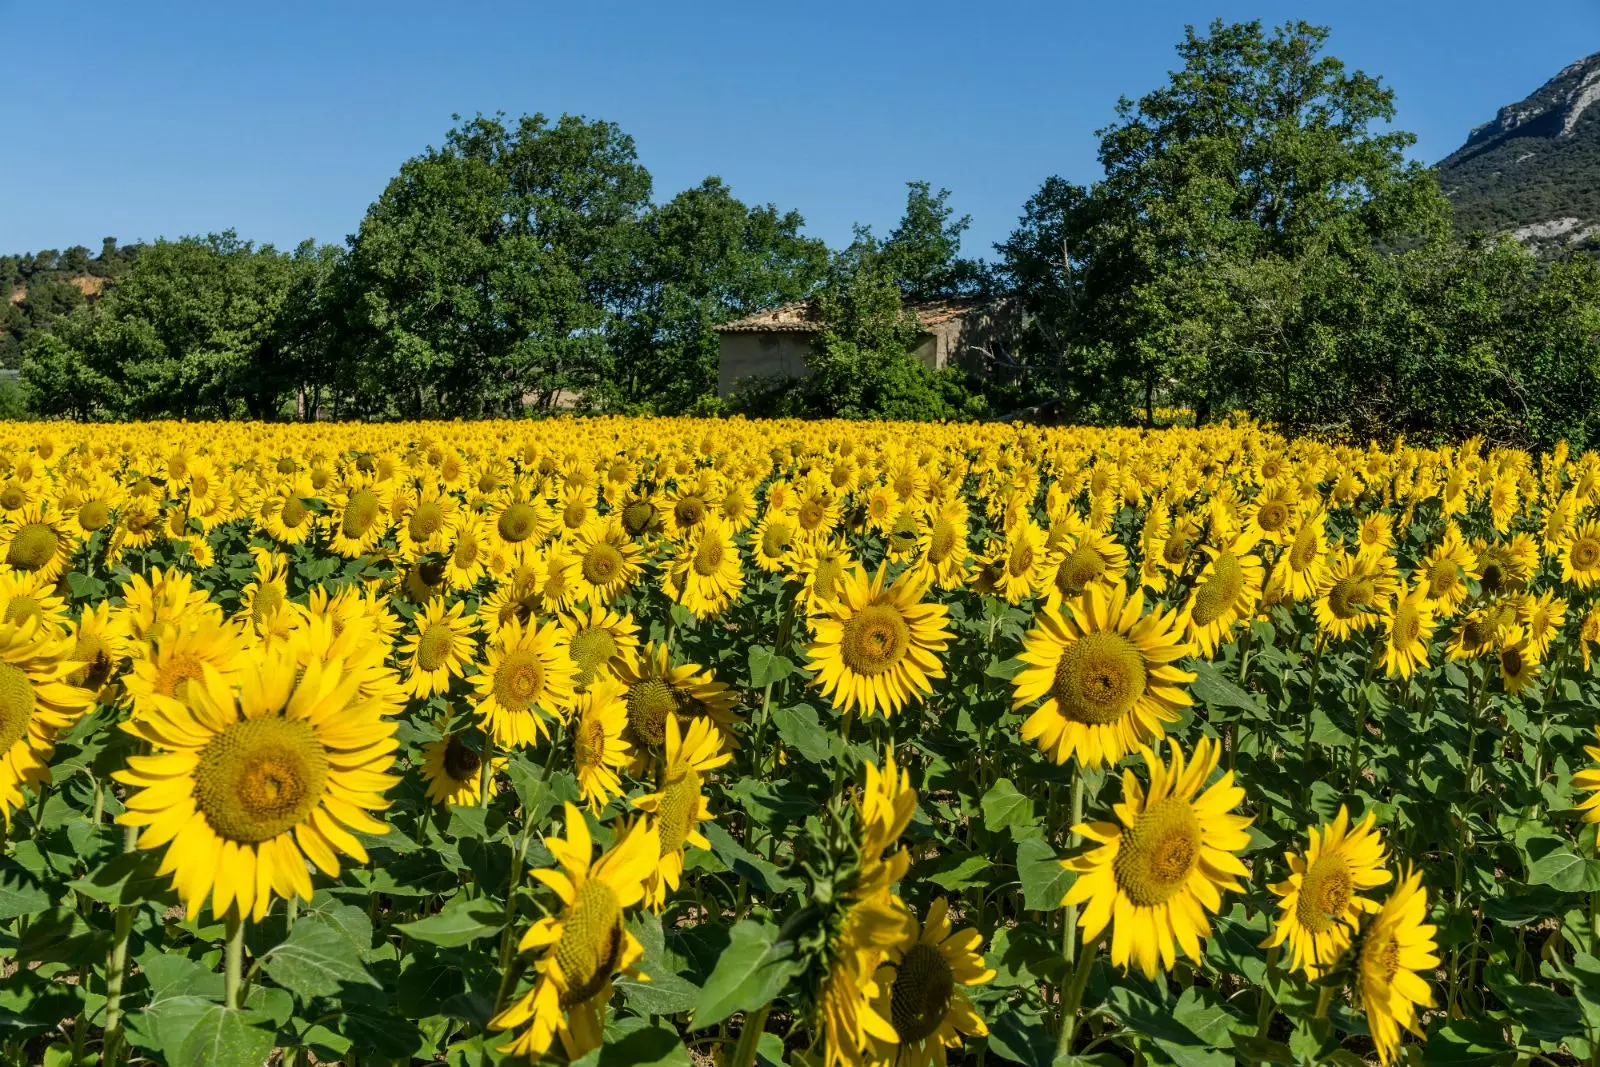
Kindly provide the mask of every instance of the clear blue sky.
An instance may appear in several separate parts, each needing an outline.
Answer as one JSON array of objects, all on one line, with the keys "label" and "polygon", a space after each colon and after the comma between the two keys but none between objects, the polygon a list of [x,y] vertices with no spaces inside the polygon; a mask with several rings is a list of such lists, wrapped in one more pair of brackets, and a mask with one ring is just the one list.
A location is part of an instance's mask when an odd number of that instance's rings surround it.
[{"label": "clear blue sky", "polygon": [[897,220],[908,178],[951,188],[953,206],[973,219],[965,251],[982,255],[1010,230],[1025,200],[1052,172],[1080,182],[1098,176],[1093,131],[1108,122],[1118,95],[1136,96],[1162,83],[1186,22],[1303,18],[1333,27],[1330,52],[1386,81],[1398,94],[1399,125],[1418,134],[1417,157],[1431,163],[1457,147],[1469,130],[1600,45],[1600,0],[1543,0],[1539,3],[1424,0],[1254,0],[1004,3],[670,3],[279,0],[265,4],[0,0],[7,106],[0,161],[0,253],[199,233],[232,227],[245,237],[289,246],[305,237],[341,242],[404,159],[441,140],[454,112],[571,112],[615,121],[633,136],[660,199],[716,173],[744,200],[800,210],[812,234],[839,245],[857,220],[884,232]]}]

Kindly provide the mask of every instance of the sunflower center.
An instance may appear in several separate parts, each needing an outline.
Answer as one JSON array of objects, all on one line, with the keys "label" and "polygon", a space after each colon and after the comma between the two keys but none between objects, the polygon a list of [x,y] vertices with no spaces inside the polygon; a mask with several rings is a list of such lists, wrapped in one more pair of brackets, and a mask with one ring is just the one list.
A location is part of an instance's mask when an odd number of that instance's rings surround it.
[{"label": "sunflower center", "polygon": [[586,523],[589,514],[587,505],[580,501],[575,501],[566,505],[562,512],[563,524],[568,530],[578,530]]},{"label": "sunflower center", "polygon": [[1451,559],[1440,559],[1429,567],[1427,578],[1429,595],[1436,598],[1452,592],[1461,581],[1461,572],[1459,566]]},{"label": "sunflower center", "polygon": [[509,506],[500,515],[496,526],[501,537],[508,542],[519,543],[529,538],[535,531],[537,523],[537,515],[533,506],[527,503],[519,502]]},{"label": "sunflower center", "polygon": [[592,721],[581,726],[574,734],[574,755],[575,765],[578,770],[592,769],[600,766],[603,760],[606,744],[606,734],[604,724],[598,721]]},{"label": "sunflower center", "polygon": [[603,586],[616,579],[623,565],[623,559],[619,550],[613,544],[601,541],[591,546],[584,556],[581,567],[585,579],[593,585]]},{"label": "sunflower center", "polygon": [[1494,633],[1494,627],[1488,619],[1470,619],[1462,625],[1461,634],[1461,644],[1468,649],[1476,649],[1486,644],[1492,637]]},{"label": "sunflower center", "polygon": [[474,536],[464,536],[457,542],[452,554],[453,562],[460,567],[470,567],[477,561],[481,546]]},{"label": "sunflower center", "polygon": [[278,474],[292,474],[296,468],[295,459],[288,457],[283,457],[276,461],[275,468]]},{"label": "sunflower center", "polygon": [[681,701],[680,692],[660,679],[648,678],[630,685],[626,698],[629,722],[636,736],[647,745],[661,745],[665,739],[667,716],[676,712]]},{"label": "sunflower center", "polygon": [[954,524],[947,519],[939,518],[933,522],[928,553],[928,558],[931,563],[940,564],[950,557],[954,550],[956,538]]},{"label": "sunflower center", "polygon": [[517,649],[508,653],[501,661],[495,673],[494,690],[496,698],[502,706],[512,710],[526,709],[542,694],[545,675],[544,665],[534,652],[524,649]]},{"label": "sunflower center", "polygon": [[762,554],[769,559],[778,557],[791,546],[794,531],[792,525],[787,520],[776,520],[768,524],[762,536],[761,545]]},{"label": "sunflower center", "polygon": [[1297,572],[1306,570],[1314,560],[1320,540],[1313,526],[1308,524],[1296,534],[1288,556],[1288,562],[1292,569]]},{"label": "sunflower center", "polygon": [[1245,576],[1239,560],[1231,552],[1225,552],[1213,560],[1210,576],[1196,590],[1191,617],[1196,626],[1205,627],[1217,621],[1237,602],[1244,588]]},{"label": "sunflower center", "polygon": [[636,501],[624,508],[622,514],[622,525],[630,537],[637,537],[646,531],[654,523],[656,516],[656,508],[647,501]]},{"label": "sunflower center", "polygon": [[115,665],[107,645],[101,637],[93,633],[86,633],[79,631],[71,658],[85,663],[67,679],[70,684],[95,691],[103,687],[109,680]]},{"label": "sunflower center", "polygon": [[715,575],[722,566],[724,559],[724,550],[720,538],[715,536],[706,536],[696,550],[693,562],[693,571],[704,578]]},{"label": "sunflower center", "polygon": [[1185,536],[1176,532],[1165,540],[1162,550],[1162,560],[1169,568],[1176,569],[1182,565],[1187,558],[1189,550],[1189,539]]},{"label": "sunflower center", "polygon": [[807,499],[800,507],[797,514],[798,520],[802,528],[809,532],[817,530],[822,524],[826,516],[826,509],[820,502],[814,499]]},{"label": "sunflower center", "polygon": [[1375,595],[1375,590],[1370,578],[1362,577],[1348,577],[1335,582],[1328,592],[1328,600],[1329,606],[1335,617],[1341,620],[1347,620],[1364,612],[1371,604]]},{"label": "sunflower center", "polygon": [[322,799],[329,772],[329,759],[309,721],[265,716],[232,722],[201,751],[194,775],[194,801],[215,833],[236,843],[254,844],[270,840],[302,823]]},{"label": "sunflower center", "polygon": [[670,781],[663,792],[659,810],[660,855],[665,856],[682,849],[689,833],[693,830],[699,809],[701,777],[693,768],[685,768],[682,773]]},{"label": "sunflower center", "polygon": [[908,552],[915,548],[918,530],[915,518],[908,514],[903,514],[894,522],[889,539],[890,547],[899,552]]},{"label": "sunflower center", "polygon": [[1007,561],[1007,567],[1009,574],[1013,577],[1021,577],[1032,569],[1034,561],[1034,551],[1032,545],[1025,540],[1020,540],[1012,549]]},{"label": "sunflower center", "polygon": [[39,605],[33,597],[25,595],[18,595],[11,598],[7,604],[4,616],[4,623],[23,624],[28,618],[42,618],[43,614]]},{"label": "sunflower center", "polygon": [[704,520],[709,510],[703,499],[695,495],[686,495],[674,504],[674,518],[679,527],[687,529],[700,525]]},{"label": "sunflower center", "polygon": [[615,893],[602,879],[590,876],[578,891],[570,909],[564,918],[562,933],[553,953],[566,987],[558,999],[562,1007],[571,1007],[593,998],[604,988],[620,961],[624,943],[621,906]]},{"label": "sunflower center", "polygon": [[1570,557],[1574,565],[1582,569],[1588,569],[1594,567],[1600,560],[1600,541],[1590,537],[1581,537],[1574,542],[1570,553]]},{"label": "sunflower center", "polygon": [[286,593],[275,584],[269,582],[259,585],[252,598],[250,612],[252,622],[257,624],[276,615],[283,607],[287,600]]},{"label": "sunflower center", "polygon": [[452,735],[447,742],[442,761],[445,772],[454,781],[464,783],[472,783],[477,780],[481,766],[481,760],[478,754],[466,745],[460,735]]},{"label": "sunflower center", "polygon": [[0,506],[9,511],[18,510],[26,504],[26,493],[20,486],[12,484],[6,486],[4,490],[0,492]]},{"label": "sunflower center", "polygon": [[1169,797],[1146,809],[1123,834],[1119,851],[1113,862],[1113,871],[1119,888],[1138,906],[1154,906],[1165,902],[1182,889],[1198,861],[1201,839],[1199,823],[1188,800],[1177,797]]},{"label": "sunflower center", "polygon": [[449,625],[442,623],[434,623],[429,625],[422,635],[417,648],[416,657],[417,666],[424,671],[433,672],[446,666],[454,644],[455,634]]},{"label": "sunflower center", "polygon": [[180,685],[187,681],[201,678],[203,673],[201,661],[193,655],[185,652],[181,652],[173,656],[160,666],[153,688],[155,692],[171,697],[180,697]]},{"label": "sunflower center", "polygon": [[445,522],[444,509],[435,501],[427,501],[420,504],[412,513],[408,521],[408,534],[413,541],[424,542],[441,530]]},{"label": "sunflower center", "polygon": [[305,520],[308,508],[300,498],[291,496],[285,500],[280,512],[280,519],[286,528],[293,529],[298,528]]},{"label": "sunflower center", "polygon": [[1051,692],[1064,716],[1071,721],[1089,725],[1103,725],[1119,722],[1131,711],[1145,692],[1147,679],[1145,661],[1137,648],[1125,637],[1113,631],[1094,631],[1083,636],[1066,647],[1057,663]]},{"label": "sunflower center", "polygon": [[78,515],[79,524],[86,530],[93,532],[102,528],[109,522],[110,510],[109,505],[103,501],[96,499],[85,503],[79,508]]},{"label": "sunflower center", "polygon": [[1296,905],[1296,916],[1300,924],[1311,933],[1319,934],[1330,930],[1347,912],[1353,891],[1353,883],[1347,861],[1341,856],[1331,853],[1323,853],[1310,866],[1303,879]]},{"label": "sunflower center", "polygon": [[26,737],[36,699],[34,688],[25,672],[12,664],[0,662],[0,754],[8,753],[12,746]]},{"label": "sunflower center", "polygon": [[380,504],[377,496],[371,489],[361,489],[351,495],[344,510],[341,522],[341,532],[346,538],[355,539],[361,538],[371,527],[376,519]]},{"label": "sunflower center", "polygon": [[9,547],[6,558],[7,563],[18,570],[33,571],[44,567],[54,558],[60,543],[59,536],[47,523],[31,522],[23,526],[16,534]]},{"label": "sunflower center", "polygon": [[1503,572],[1498,562],[1489,562],[1481,568],[1480,584],[1484,591],[1492,595],[1500,591],[1504,578]]},{"label": "sunflower center", "polygon": [[1379,972],[1386,983],[1391,982],[1396,976],[1400,968],[1400,947],[1396,938],[1391,934],[1370,938],[1363,947],[1363,964]]},{"label": "sunflower center", "polygon": [[191,481],[191,495],[198,497],[204,497],[209,496],[209,481],[207,477],[203,475],[195,475]]},{"label": "sunflower center", "polygon": [[1283,529],[1289,518],[1289,508],[1280,501],[1273,500],[1266,503],[1259,510],[1257,516],[1257,524],[1264,531],[1268,533],[1275,533]]},{"label": "sunflower center", "polygon": [[842,556],[825,556],[818,559],[815,565],[812,585],[814,594],[829,599],[833,598],[836,585],[843,574],[844,560]]},{"label": "sunflower center", "polygon": [[586,686],[592,681],[595,673],[607,664],[619,650],[614,638],[604,627],[594,626],[582,630],[570,640],[570,653],[579,670],[577,681],[580,686]]},{"label": "sunflower center", "polygon": [[905,956],[896,971],[890,997],[890,1020],[903,1044],[915,1044],[933,1036],[943,1021],[954,992],[954,977],[948,963],[936,946],[918,942]]},{"label": "sunflower center", "polygon": [[1502,668],[1506,674],[1514,678],[1522,674],[1524,667],[1524,658],[1520,650],[1514,646],[1509,646],[1501,650],[1501,660]]},{"label": "sunflower center", "polygon": [[840,653],[844,662],[855,674],[872,677],[888,671],[900,661],[909,647],[910,631],[908,623],[896,608],[888,604],[869,604],[853,615],[844,625],[841,636]]},{"label": "sunflower center", "polygon": [[1421,620],[1415,606],[1402,606],[1396,613],[1392,628],[1393,638],[1396,643],[1403,646],[1407,646],[1419,639],[1421,630]]},{"label": "sunflower center", "polygon": [[1064,597],[1072,597],[1080,594],[1106,571],[1106,562],[1099,552],[1086,545],[1078,545],[1066,556],[1058,567],[1054,579],[1056,587]]}]

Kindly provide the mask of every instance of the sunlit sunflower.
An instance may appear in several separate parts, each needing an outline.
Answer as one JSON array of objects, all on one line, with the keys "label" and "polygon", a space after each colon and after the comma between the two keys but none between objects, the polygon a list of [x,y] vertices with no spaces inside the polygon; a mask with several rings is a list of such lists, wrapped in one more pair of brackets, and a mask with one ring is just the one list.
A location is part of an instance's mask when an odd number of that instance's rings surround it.
[{"label": "sunlit sunflower", "polygon": [[124,680],[124,686],[131,700],[135,720],[162,710],[180,715],[189,686],[202,681],[207,665],[225,679],[233,677],[242,667],[247,657],[247,644],[241,630],[236,624],[222,620],[220,613],[196,611],[164,626],[151,644],[137,653]]},{"label": "sunlit sunflower", "polygon": [[1393,876],[1383,868],[1387,852],[1375,827],[1375,815],[1370,812],[1352,829],[1347,810],[1342,804],[1333,823],[1309,829],[1309,846],[1304,854],[1285,853],[1290,873],[1287,879],[1269,887],[1280,899],[1277,926],[1261,947],[1289,946],[1289,968],[1304,971],[1308,979],[1316,981],[1348,950],[1362,914],[1378,912],[1379,904],[1359,893],[1390,882]]},{"label": "sunlit sunflower", "polygon": [[807,540],[798,547],[790,562],[791,575],[798,578],[801,586],[796,595],[796,609],[808,615],[823,613],[837,605],[842,591],[844,575],[856,566],[855,558],[845,541],[841,538]]},{"label": "sunlit sunflower", "polygon": [[405,638],[397,652],[400,661],[408,670],[404,685],[410,694],[424,698],[449,690],[451,678],[463,676],[467,664],[473,661],[475,650],[473,618],[463,618],[464,603],[459,601],[447,607],[442,599],[433,598],[413,618],[413,632]]},{"label": "sunlit sunflower", "polygon": [[[482,756],[468,744],[464,734],[456,732],[424,746],[422,772],[426,787],[426,798],[441,806],[477,806],[482,801]],[[498,772],[509,762],[505,756],[493,759],[493,771]],[[498,783],[492,772],[488,777],[491,798],[498,792]]]},{"label": "sunlit sunflower", "polygon": [[297,479],[277,486],[262,498],[256,509],[258,524],[273,540],[283,545],[295,545],[305,542],[316,530],[317,516],[311,505],[312,493],[308,483]]},{"label": "sunlit sunflower", "polygon": [[0,561],[18,571],[30,573],[47,580],[55,579],[66,569],[82,539],[62,516],[42,503],[34,503],[11,514],[0,528]]},{"label": "sunlit sunflower", "polygon": [[398,781],[390,773],[397,744],[394,724],[380,716],[377,703],[357,700],[358,682],[338,661],[308,663],[301,672],[287,647],[254,656],[231,683],[209,668],[202,682],[188,686],[182,705],[162,705],[123,727],[154,747],[155,754],[128,756],[128,767],[112,776],[132,790],[118,823],[143,828],[137,843],[141,849],[167,848],[158,875],[173,875],[173,885],[193,918],[210,896],[212,914],[264,919],[274,896],[312,898],[307,860],[330,877],[338,877],[340,852],[366,864],[367,852],[351,831],[382,836],[388,825],[368,814],[389,806],[383,794]]},{"label": "sunlit sunflower", "polygon": [[1236,855],[1248,846],[1250,818],[1229,814],[1245,797],[1230,771],[1201,793],[1221,754],[1220,745],[1201,737],[1190,761],[1173,741],[1170,762],[1163,764],[1151,750],[1144,753],[1151,780],[1147,793],[1131,770],[1123,770],[1123,801],[1115,809],[1121,824],[1100,822],[1077,825],[1073,830],[1099,845],[1061,864],[1078,874],[1062,903],[1086,905],[1078,921],[1085,939],[1093,939],[1112,922],[1111,962],[1119,967],[1137,966],[1148,979],[1174,966],[1178,949],[1196,963],[1201,959],[1200,939],[1211,935],[1207,914],[1220,910],[1222,890],[1240,891],[1249,872]]},{"label": "sunlit sunflower", "polygon": [[23,625],[31,619],[44,631],[53,636],[59,636],[68,621],[66,599],[57,594],[57,582],[33,574],[0,567],[0,623]]},{"label": "sunlit sunflower", "polygon": [[1159,740],[1193,700],[1183,687],[1196,676],[1173,665],[1193,649],[1181,639],[1180,621],[1175,612],[1157,610],[1145,615],[1143,591],[1128,592],[1121,585],[1111,594],[1094,585],[1077,601],[1039,612],[1018,658],[1027,666],[1013,678],[1013,709],[1019,709],[1042,698],[1042,704],[1023,723],[1021,736],[1060,764],[1075,756],[1087,768],[1117,763],[1130,752]]},{"label": "sunlit sunflower", "polygon": [[1357,531],[1357,553],[1363,557],[1384,556],[1391,552],[1395,545],[1395,536],[1393,530],[1393,518],[1389,513],[1382,511],[1375,511],[1363,516]]},{"label": "sunlit sunflower", "polygon": [[918,532],[918,560],[916,566],[922,581],[932,589],[952,590],[964,587],[971,554],[968,541],[970,521],[968,506],[958,497],[943,497],[929,504],[925,522]]},{"label": "sunlit sunflower", "polygon": [[662,587],[673,600],[687,608],[697,619],[716,617],[742,595],[744,579],[731,527],[721,518],[710,518],[689,531],[662,581]]},{"label": "sunlit sunflower", "polygon": [[1518,613],[1519,621],[1523,626],[1528,647],[1535,658],[1543,660],[1566,619],[1568,604],[1565,599],[1557,598],[1552,589],[1536,596],[1529,595],[1519,604]]},{"label": "sunlit sunflower", "polygon": [[1445,645],[1446,652],[1451,660],[1458,661],[1471,659],[1488,654],[1500,641],[1502,632],[1515,621],[1515,611],[1511,605],[1504,603],[1495,603],[1476,608],[1469,612],[1455,628]]},{"label": "sunlit sunflower", "polygon": [[1402,1028],[1424,1037],[1417,1015],[1417,1007],[1432,1007],[1433,999],[1426,976],[1440,966],[1434,939],[1436,927],[1427,923],[1427,895],[1421,884],[1421,874],[1408,868],[1401,876],[1397,886],[1365,929],[1360,950],[1359,969],[1360,999],[1381,1064],[1393,1064],[1399,1051]]},{"label": "sunlit sunflower", "polygon": [[592,838],[583,813],[569,802],[565,806],[567,838],[546,837],[543,842],[561,869],[535,869],[532,876],[554,891],[563,906],[557,915],[536,920],[519,941],[518,951],[539,954],[533,966],[533,987],[491,1021],[489,1029],[519,1031],[500,1050],[538,1063],[558,1037],[571,1061],[602,1045],[604,1012],[616,973],[635,973],[634,966],[643,956],[643,947],[624,924],[625,912],[643,899],[646,881],[657,862],[659,846],[654,833],[638,822],[619,831],[613,847],[594,860]]},{"label": "sunlit sunflower", "polygon": [[23,805],[22,788],[38,788],[52,780],[49,765],[57,736],[74,725],[95,700],[95,693],[70,681],[87,663],[73,657],[75,639],[42,630],[34,620],[0,625],[0,812],[9,828],[12,809]]},{"label": "sunlit sunflower", "polygon": [[532,487],[525,482],[519,482],[496,510],[490,516],[490,530],[500,543],[518,552],[525,552],[543,542],[553,528],[554,520],[543,500],[533,494]]},{"label": "sunlit sunflower", "polygon": [[897,1045],[876,1040],[874,1062],[899,1064],[903,1067],[943,1067],[947,1062],[947,1050],[961,1048],[963,1036],[982,1037],[989,1031],[962,987],[987,984],[997,973],[986,965],[982,952],[982,934],[972,927],[954,933],[948,914],[948,900],[942,896],[933,902],[922,925],[912,918],[906,924],[903,938],[893,945],[875,978],[877,988],[876,1013],[889,1021],[898,1038]]},{"label": "sunlit sunflower", "polygon": [[124,612],[107,601],[85,607],[79,619],[66,629],[73,643],[68,657],[83,664],[66,679],[70,684],[89,690],[97,702],[109,704],[116,699],[120,688],[116,683],[125,664],[135,649]]},{"label": "sunlit sunflower", "polygon": [[1017,604],[1038,592],[1047,578],[1047,556],[1044,548],[1046,534],[1031,518],[1024,516],[1007,530],[1004,539],[992,549],[991,560],[1000,565],[995,593],[1011,604]]},{"label": "sunlit sunflower", "polygon": [[933,691],[931,679],[945,677],[939,656],[953,638],[946,606],[922,600],[926,587],[910,569],[886,587],[886,568],[881,566],[869,580],[861,570],[852,570],[841,577],[839,600],[812,619],[814,638],[807,651],[816,683],[837,709],[846,712],[859,708],[863,716],[889,716]]},{"label": "sunlit sunflower", "polygon": [[731,744],[737,694],[716,679],[712,672],[692,663],[671,666],[667,644],[652,642],[637,654],[624,657],[616,666],[617,680],[626,687],[625,701],[628,714],[627,740],[638,749],[663,746],[667,738],[666,719],[673,714],[681,720],[708,717],[720,728],[724,742]]},{"label": "sunlit sunflower", "polygon": [[395,497],[393,507],[397,539],[402,559],[412,559],[437,547],[442,547],[451,541],[459,505],[454,496],[435,485],[425,485],[419,489],[403,492]]},{"label": "sunlit sunflower", "polygon": [[582,797],[592,812],[598,815],[611,798],[621,796],[623,789],[618,771],[629,764],[633,754],[630,746],[623,735],[628,725],[627,688],[614,680],[606,679],[597,682],[575,697],[572,725],[574,770]]},{"label": "sunlit sunflower", "polygon": [[1409,679],[1414,672],[1428,666],[1428,652],[1435,624],[1433,601],[1428,595],[1425,587],[1420,586],[1409,591],[1393,595],[1386,604],[1384,612],[1385,641],[1380,661],[1386,672],[1386,677]]},{"label": "sunlit sunflower", "polygon": [[1315,603],[1314,614],[1318,627],[1337,639],[1342,641],[1381,622],[1380,608],[1394,592],[1395,584],[1387,557],[1344,553],[1340,551],[1334,554],[1325,590]]},{"label": "sunlit sunflower", "polygon": [[653,910],[661,911],[668,892],[679,888],[687,845],[709,851],[711,843],[698,831],[699,823],[713,818],[708,799],[701,792],[709,771],[728,762],[731,756],[723,752],[721,733],[709,718],[692,719],[685,729],[679,726],[677,715],[666,717],[665,763],[658,791],[633,799],[633,806],[653,816],[651,825],[660,839],[660,861],[647,888],[646,898]]},{"label": "sunlit sunflower", "polygon": [[[1420,584],[1440,616],[1448,618],[1453,615],[1468,595],[1467,578],[1478,578],[1474,556],[1455,525],[1451,523],[1446,526],[1440,542],[1425,555],[1418,565],[1416,573]],[[1600,541],[1597,541],[1597,562],[1600,562]]]},{"label": "sunlit sunflower", "polygon": [[775,512],[769,509],[756,527],[751,538],[751,558],[759,569],[768,573],[776,573],[783,570],[793,551],[798,531],[798,523],[792,515],[781,512]]},{"label": "sunlit sunflower", "polygon": [[497,746],[505,749],[534,744],[548,735],[548,720],[562,720],[573,703],[573,680],[576,670],[569,653],[564,630],[554,621],[525,626],[515,618],[502,628],[489,648],[486,663],[472,680],[477,692],[476,712]]},{"label": "sunlit sunflower", "polygon": [[389,484],[375,482],[363,475],[355,475],[332,497],[328,519],[328,546],[338,555],[348,558],[357,558],[370,551],[384,535],[392,523],[392,488]]},{"label": "sunlit sunflower", "polygon": [[1327,559],[1326,526],[1327,512],[1319,508],[1302,518],[1278,560],[1270,581],[1281,600],[1304,601],[1314,600],[1322,594],[1331,580]]},{"label": "sunlit sunflower", "polygon": [[[1063,535],[1046,559],[1043,584],[1051,604],[1077,598],[1093,584],[1109,590],[1122,584],[1128,567],[1127,551],[1110,536],[1089,526],[1083,526]],[[1057,533],[1057,524],[1052,524],[1052,537]]]},{"label": "sunlit sunflower", "polygon": [[1200,546],[1210,558],[1198,577],[1182,614],[1185,638],[1194,644],[1200,657],[1211,658],[1217,648],[1231,641],[1233,628],[1240,622],[1248,623],[1255,614],[1263,591],[1264,571],[1262,562],[1253,552],[1257,535],[1247,531],[1218,548]]},{"label": "sunlit sunflower", "polygon": [[637,582],[642,572],[641,559],[642,551],[625,532],[618,521],[614,519],[596,520],[572,537],[572,550],[578,560],[576,571],[576,596],[579,602],[602,605],[608,605]]}]

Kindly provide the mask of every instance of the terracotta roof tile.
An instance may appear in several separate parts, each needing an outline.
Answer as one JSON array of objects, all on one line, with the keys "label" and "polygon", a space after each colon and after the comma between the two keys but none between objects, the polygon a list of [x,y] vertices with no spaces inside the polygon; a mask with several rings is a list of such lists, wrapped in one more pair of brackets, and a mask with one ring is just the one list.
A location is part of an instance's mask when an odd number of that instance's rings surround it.
[{"label": "terracotta roof tile", "polygon": [[[813,301],[807,300],[789,303],[722,324],[714,328],[719,332],[816,332],[821,326]],[[924,328],[932,329],[966,315],[978,305],[972,300],[943,300],[909,305],[917,314]]]}]

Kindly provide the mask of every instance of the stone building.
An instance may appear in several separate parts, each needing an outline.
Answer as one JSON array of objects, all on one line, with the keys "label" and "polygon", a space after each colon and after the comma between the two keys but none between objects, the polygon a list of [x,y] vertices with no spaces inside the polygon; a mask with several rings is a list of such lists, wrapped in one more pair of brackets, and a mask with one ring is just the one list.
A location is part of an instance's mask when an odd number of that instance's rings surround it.
[{"label": "stone building", "polygon": [[[717,326],[719,337],[719,394],[725,397],[737,392],[746,381],[777,376],[804,377],[811,372],[806,360],[815,334],[821,329],[813,301],[800,301],[763,311]],[[988,365],[993,350],[996,318],[993,306],[971,301],[940,301],[907,305],[918,317],[923,329],[912,352],[930,369],[939,370],[951,365]]]}]

